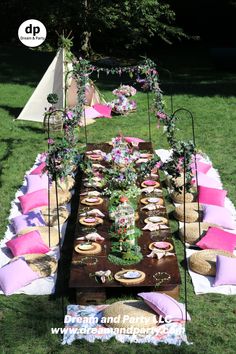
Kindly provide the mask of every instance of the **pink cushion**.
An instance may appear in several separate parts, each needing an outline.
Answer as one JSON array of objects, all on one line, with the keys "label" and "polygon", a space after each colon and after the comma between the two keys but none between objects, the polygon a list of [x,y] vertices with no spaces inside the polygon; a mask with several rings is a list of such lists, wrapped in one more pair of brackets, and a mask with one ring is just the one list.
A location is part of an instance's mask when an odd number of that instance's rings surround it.
[{"label": "pink cushion", "polygon": [[[186,314],[185,305],[178,302],[174,299],[168,295],[156,292],[150,292],[144,293],[146,292],[142,293],[139,293],[138,296],[140,296],[148,306],[149,306],[159,315],[160,315],[168,320],[173,321],[178,321],[185,320],[186,318]],[[188,313],[187,314],[187,320],[191,320],[191,319]]]},{"label": "pink cushion", "polygon": [[236,234],[230,233],[223,230],[215,227],[210,227],[212,228],[209,228],[206,234],[200,241],[196,243],[197,246],[203,249],[210,249],[223,250],[231,252],[233,252],[236,246]]},{"label": "pink cushion", "polygon": [[86,119],[95,118],[101,117],[101,114],[96,110],[92,107],[86,107],[85,110],[85,115]]},{"label": "pink cushion", "polygon": [[34,209],[43,207],[48,205],[48,193],[47,189],[43,189],[30,193],[28,193],[22,196],[18,197],[18,198],[20,202],[23,214],[27,214],[30,211]]},{"label": "pink cushion", "polygon": [[44,226],[46,225],[44,220],[40,211],[36,212],[32,211],[27,214],[23,215],[20,215],[16,217],[11,220],[13,226],[16,234],[20,233],[23,230],[29,227],[36,226]]},{"label": "pink cushion", "polygon": [[10,248],[11,251],[14,256],[18,256],[26,254],[31,254],[38,253],[42,254],[46,253],[50,251],[50,249],[43,241],[40,234],[37,230],[35,230],[22,235],[10,240],[10,241],[6,242],[6,246]]},{"label": "pink cushion", "polygon": [[199,192],[199,203],[203,204],[207,204],[221,206],[223,207],[225,202],[225,198],[227,194],[227,191],[220,189],[212,188],[201,186],[200,185],[198,190]]},{"label": "pink cushion", "polygon": [[212,205],[205,205],[204,208],[204,214],[203,221],[206,222],[210,223],[215,224],[224,228],[231,229],[232,229],[236,228],[236,224],[234,220],[233,219],[232,215],[229,210],[223,207]]},{"label": "pink cushion", "polygon": [[[198,172],[198,185],[201,186],[208,187],[212,188],[221,189],[221,183],[217,180],[201,172]],[[196,183],[196,176],[195,176],[192,181],[195,185]]]},{"label": "pink cushion", "polygon": [[111,115],[111,108],[106,105],[100,104],[94,104],[93,107],[95,110],[99,112],[102,117],[111,118],[112,118]]},{"label": "pink cushion", "polygon": [[232,271],[236,269],[236,258],[232,258],[220,255],[217,255],[216,262],[216,273],[215,280],[213,286],[228,285],[236,285],[236,271]]},{"label": "pink cushion", "polygon": [[27,193],[31,193],[38,190],[43,189],[48,189],[48,175],[44,173],[45,174],[40,174],[34,175],[30,174],[26,176],[27,184]]},{"label": "pink cushion", "polygon": [[[200,172],[205,173],[205,174],[209,171],[212,166],[213,165],[204,162],[198,161],[197,162],[197,171]],[[192,163],[191,166],[193,173],[195,170],[195,163]]]},{"label": "pink cushion", "polygon": [[124,140],[129,143],[134,143],[145,142],[145,141],[139,138],[133,137],[124,137]]},{"label": "pink cushion", "polygon": [[30,174],[34,175],[38,174],[42,174],[43,173],[46,166],[46,162],[42,162],[41,164],[32,171],[31,172]]},{"label": "pink cushion", "polygon": [[10,295],[17,291],[19,289],[25,286],[30,283],[34,280],[39,278],[38,274],[37,273],[32,271],[32,270],[25,261],[26,260],[20,259],[18,259],[14,261],[10,263],[9,263],[0,269],[0,287],[2,291],[3,291],[5,295]]}]

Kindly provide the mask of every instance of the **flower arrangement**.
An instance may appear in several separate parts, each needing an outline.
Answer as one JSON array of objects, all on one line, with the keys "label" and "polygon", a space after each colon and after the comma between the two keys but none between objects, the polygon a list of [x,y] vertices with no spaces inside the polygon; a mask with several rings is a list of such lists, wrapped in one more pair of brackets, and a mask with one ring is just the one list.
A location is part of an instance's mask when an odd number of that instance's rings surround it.
[{"label": "flower arrangement", "polygon": [[156,153],[153,158],[150,160],[146,162],[139,164],[136,168],[136,170],[140,178],[144,178],[149,175],[151,174],[154,169],[161,169],[162,167],[162,163],[159,156]]},{"label": "flower arrangement", "polygon": [[118,94],[118,98],[108,103],[109,107],[111,108],[114,113],[121,114],[125,114],[135,110],[137,106],[136,101],[134,100],[128,100],[126,96],[120,94],[119,96]]},{"label": "flower arrangement", "polygon": [[136,183],[137,179],[137,175],[133,168],[131,167],[127,167],[123,169],[125,170],[120,171],[119,169],[109,168],[103,171],[104,179],[106,182],[106,188],[104,192],[113,191],[118,189],[125,190],[132,186]]},{"label": "flower arrangement", "polygon": [[134,87],[127,85],[122,85],[117,89],[113,90],[112,93],[117,96],[123,96],[127,97],[134,96],[136,93],[136,89]]}]

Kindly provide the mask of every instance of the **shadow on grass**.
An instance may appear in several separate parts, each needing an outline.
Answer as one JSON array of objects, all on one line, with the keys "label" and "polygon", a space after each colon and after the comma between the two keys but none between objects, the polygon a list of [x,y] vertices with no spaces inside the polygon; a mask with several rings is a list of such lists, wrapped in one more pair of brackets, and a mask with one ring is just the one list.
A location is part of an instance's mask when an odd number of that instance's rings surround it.
[{"label": "shadow on grass", "polygon": [[69,284],[71,263],[74,244],[75,232],[76,225],[77,219],[78,205],[79,197],[79,193],[81,185],[81,173],[79,170],[75,179],[76,181],[74,189],[74,193],[71,200],[71,212],[68,221],[63,244],[61,248],[61,254],[59,262],[58,267],[57,279],[55,287],[55,293],[50,297],[53,299],[66,296],[69,298],[72,303],[75,302],[75,293],[74,289],[69,288]]},{"label": "shadow on grass", "polygon": [[6,105],[0,105],[0,109],[1,108],[9,113],[12,118],[12,119],[16,119],[22,110],[22,107],[13,107]]},{"label": "shadow on grass", "polygon": [[39,128],[34,126],[26,125],[22,126],[19,126],[20,129],[27,132],[31,132],[33,133],[40,134],[45,133],[45,130],[43,128]]}]

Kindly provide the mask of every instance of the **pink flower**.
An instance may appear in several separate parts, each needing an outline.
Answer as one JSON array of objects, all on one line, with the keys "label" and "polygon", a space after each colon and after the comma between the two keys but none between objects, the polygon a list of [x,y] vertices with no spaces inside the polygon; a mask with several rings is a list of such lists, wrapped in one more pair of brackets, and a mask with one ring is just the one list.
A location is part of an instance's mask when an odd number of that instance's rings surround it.
[{"label": "pink flower", "polygon": [[48,155],[48,153],[46,152],[42,152],[44,153],[41,153],[39,158],[40,162],[45,162]]},{"label": "pink flower", "polygon": [[55,143],[54,139],[50,138],[48,140],[48,144],[51,145]]},{"label": "pink flower", "polygon": [[167,117],[167,116],[164,112],[158,111],[156,114],[159,119],[162,120],[166,119]]},{"label": "pink flower", "polygon": [[159,169],[162,167],[162,162],[160,161],[156,163],[156,168]]},{"label": "pink flower", "polygon": [[73,117],[73,112],[72,111],[68,111],[67,113],[67,117],[70,119],[74,118]]}]

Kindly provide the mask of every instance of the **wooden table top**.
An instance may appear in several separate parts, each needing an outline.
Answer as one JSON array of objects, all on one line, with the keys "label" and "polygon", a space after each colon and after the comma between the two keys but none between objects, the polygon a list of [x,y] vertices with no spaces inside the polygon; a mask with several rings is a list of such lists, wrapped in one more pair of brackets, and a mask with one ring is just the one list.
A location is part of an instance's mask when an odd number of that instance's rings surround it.
[{"label": "wooden table top", "polygon": [[[148,247],[151,242],[158,241],[169,241],[173,246],[172,236],[170,230],[161,230],[157,233],[152,233],[149,231],[142,231],[142,235],[138,239],[138,244],[141,248],[143,259],[137,264],[126,266],[116,265],[110,262],[107,258],[110,252],[111,243],[109,237],[109,230],[113,222],[109,219],[108,208],[108,199],[104,197],[104,202],[100,205],[90,207],[101,210],[105,215],[103,224],[96,226],[96,232],[106,239],[101,242],[96,241],[101,244],[102,250],[98,255],[91,256],[96,263],[95,265],[85,265],[82,261],[86,255],[78,254],[75,250],[73,251],[69,285],[72,288],[120,288],[127,285],[123,285],[114,279],[103,284],[95,279],[94,275],[95,271],[103,270],[104,271],[110,269],[113,275],[117,272],[123,269],[136,269],[145,272],[146,276],[144,281],[138,285],[128,285],[129,287],[132,286],[148,287],[152,288],[158,284],[158,278],[163,280],[157,288],[162,289],[171,285],[179,285],[181,282],[178,264],[176,255],[162,258],[159,260],[147,257],[147,255],[151,252]],[[89,228],[80,224],[79,220],[81,211],[86,206],[80,203],[84,196],[80,195],[79,200],[77,220],[74,241],[74,247],[80,243],[76,238],[83,236],[89,233]],[[150,215],[150,212],[146,212],[139,210],[143,205],[139,202],[138,210],[139,212],[139,219],[136,223],[136,226],[141,229],[145,226],[144,219]],[[108,144],[88,144],[87,151],[98,149],[107,152],[111,151],[112,147]],[[142,143],[138,145],[140,150],[147,150],[152,153],[152,148],[151,143]],[[80,194],[91,189],[85,188],[82,183]],[[163,213],[158,215],[168,218],[165,208]],[[175,248],[171,252],[175,254]],[[102,160],[101,164],[106,165]],[[85,174],[82,178],[86,177]]]}]

